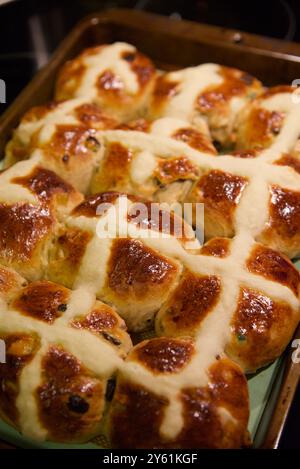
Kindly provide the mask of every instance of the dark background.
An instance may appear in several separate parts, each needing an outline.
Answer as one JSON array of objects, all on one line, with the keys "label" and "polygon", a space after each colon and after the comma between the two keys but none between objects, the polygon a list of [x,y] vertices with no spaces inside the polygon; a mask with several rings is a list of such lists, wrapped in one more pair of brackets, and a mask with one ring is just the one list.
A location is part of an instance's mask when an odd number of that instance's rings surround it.
[{"label": "dark background", "polygon": [[[59,1],[17,0],[0,7],[0,78],[5,80],[7,89],[6,104],[0,104],[0,113],[8,106],[34,74],[36,70],[45,64],[53,51],[76,22],[84,16],[94,11],[109,7],[121,6],[141,9],[166,15],[172,15],[180,18],[237,29],[281,39],[300,42],[300,0],[253,0],[249,1],[231,0],[127,0],[114,1],[88,0]],[[280,444],[281,448],[300,448],[300,431],[298,423],[300,419],[300,388],[291,410],[286,428]]]},{"label": "dark background", "polygon": [[[142,9],[166,15],[175,15],[182,18],[252,32],[282,39],[300,41],[300,0],[253,0],[249,1],[233,0],[118,0],[113,1],[97,0],[49,1],[45,0],[17,0],[0,7],[0,63],[1,77],[7,84],[7,106],[11,102],[29,80],[37,69],[46,63],[52,52],[76,22],[85,15],[104,8],[119,6]],[[4,110],[5,105],[0,105],[0,112]]]}]

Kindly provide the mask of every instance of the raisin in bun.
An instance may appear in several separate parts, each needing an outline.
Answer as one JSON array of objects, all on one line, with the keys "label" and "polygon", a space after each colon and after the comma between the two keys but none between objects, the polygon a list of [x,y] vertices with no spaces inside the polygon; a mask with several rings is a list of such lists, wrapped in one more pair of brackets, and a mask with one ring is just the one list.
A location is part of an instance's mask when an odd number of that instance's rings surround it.
[{"label": "raisin in bun", "polygon": [[[0,365],[0,415],[28,437],[41,441],[46,439],[62,442],[75,442],[86,441],[99,432],[103,415],[106,411],[107,402],[105,396],[108,384],[131,347],[131,341],[126,331],[125,323],[112,308],[98,301],[89,292],[82,289],[73,292],[59,285],[46,281],[37,281],[24,286],[25,280],[23,285],[8,292],[1,291],[2,300],[0,308],[0,336],[6,346],[6,362]],[[13,285],[12,271],[0,267],[1,280],[5,274]]]},{"label": "raisin in bun", "polygon": [[92,178],[90,189],[92,193],[115,190],[128,192],[152,200],[170,203],[183,202],[194,182],[198,180],[201,170],[190,156],[201,152],[209,157],[217,153],[213,145],[206,126],[198,128],[181,119],[166,117],[152,122],[142,119],[124,124],[115,129],[102,132],[102,145],[104,149],[103,157]]},{"label": "raisin in bun", "polygon": [[42,165],[46,168],[54,171],[73,185],[79,190],[83,192],[87,191],[91,177],[101,158],[101,145],[98,135],[99,130],[113,127],[117,125],[117,121],[106,113],[96,104],[87,102],[83,97],[58,103],[53,102],[30,109],[23,117],[19,125],[15,130],[11,141],[7,144],[4,162],[4,167],[8,167],[18,161],[39,155]]}]

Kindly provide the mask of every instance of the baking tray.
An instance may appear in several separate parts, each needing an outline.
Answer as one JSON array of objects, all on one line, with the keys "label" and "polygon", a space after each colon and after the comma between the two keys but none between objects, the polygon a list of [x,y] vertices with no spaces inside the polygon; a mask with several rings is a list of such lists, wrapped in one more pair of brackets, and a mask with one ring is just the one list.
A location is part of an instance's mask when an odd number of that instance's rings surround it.
[{"label": "baking tray", "polygon": [[[20,118],[31,106],[42,104],[52,98],[55,79],[58,70],[65,61],[75,56],[84,48],[103,43],[118,41],[124,41],[134,44],[144,53],[150,56],[158,67],[169,70],[199,64],[205,62],[214,62],[243,69],[257,77],[267,85],[290,83],[296,78],[300,78],[300,44],[266,38],[238,31],[186,21],[180,21],[144,12],[124,9],[110,9],[85,18],[75,27],[58,48],[47,65],[41,70],[0,118],[0,155],[3,155],[4,148]],[[293,349],[289,346],[284,356],[271,365],[255,375],[248,378],[250,393],[251,413],[249,427],[254,443],[254,447],[277,448],[298,383],[300,372],[300,364],[293,363],[291,357]],[[0,421],[0,438],[18,447],[61,448],[99,448],[101,441],[78,445],[65,445],[48,442],[38,443],[26,439],[11,427]],[[300,327],[293,338],[300,338]],[[300,260],[297,266],[300,271]]]}]

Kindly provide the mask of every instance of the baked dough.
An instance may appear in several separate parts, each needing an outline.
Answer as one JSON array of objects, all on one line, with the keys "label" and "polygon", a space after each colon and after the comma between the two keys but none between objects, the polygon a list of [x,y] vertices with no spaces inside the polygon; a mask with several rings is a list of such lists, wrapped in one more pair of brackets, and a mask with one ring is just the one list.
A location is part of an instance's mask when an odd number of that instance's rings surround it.
[{"label": "baked dough", "polygon": [[4,167],[8,167],[16,162],[30,157],[38,153],[44,167],[56,172],[83,193],[87,191],[91,177],[101,158],[101,145],[97,136],[97,130],[116,127],[118,121],[104,112],[97,104],[88,102],[84,97],[58,103],[52,102],[45,105],[32,108],[23,117],[19,125],[14,131],[12,139],[6,147],[6,156],[4,162]]},{"label": "baked dough", "polygon": [[155,80],[156,70],[151,60],[138,51],[133,45],[121,42],[113,43],[87,49],[74,59],[67,62],[60,72],[56,83],[55,100],[61,100],[70,99],[76,97],[83,97],[88,100],[99,104],[105,109],[124,120],[135,118],[146,105]]},{"label": "baked dough", "polygon": [[[251,373],[273,361],[284,351],[300,319],[299,300],[300,275],[288,258],[276,251],[254,242],[245,235],[232,240],[225,238],[215,238],[203,245],[197,260],[186,262],[186,267],[176,288],[156,317],[156,331],[159,336],[182,337],[200,337],[209,323],[224,333],[223,339],[227,355],[242,367],[245,372]],[[227,323],[223,322],[227,316]]]},{"label": "baked dough", "polygon": [[[115,448],[239,448],[250,444],[247,430],[249,403],[245,373],[257,371],[278,357],[289,342],[300,319],[299,274],[288,258],[300,254],[300,181],[298,152],[299,112],[290,87],[264,90],[260,81],[241,71],[210,63],[174,72],[158,72],[150,60],[129,44],[119,43],[90,48],[64,65],[58,76],[54,103],[31,109],[21,121],[6,149],[5,169],[0,175],[0,335],[7,347],[7,362],[0,365],[0,415],[31,439],[81,443],[103,433]],[[175,209],[182,208],[185,202],[204,203],[206,245],[201,246],[192,229]],[[171,212],[157,202],[173,203]],[[197,224],[192,212],[186,219]],[[126,325],[134,338],[133,348]]]},{"label": "baked dough", "polygon": [[[136,131],[132,125],[125,128],[101,131],[102,145],[105,150],[98,169],[94,173],[90,188],[91,192],[110,190],[125,191],[157,201],[171,204],[180,202],[203,203],[205,215],[205,239],[221,236],[231,237],[244,230],[251,233],[256,240],[284,253],[291,258],[300,255],[300,176],[297,165],[298,160],[294,157],[295,164],[291,164],[291,158],[285,159],[282,155],[296,144],[298,137],[297,105],[293,104],[289,94],[288,99],[292,104],[289,116],[278,139],[265,151],[256,155],[246,150],[240,150],[228,155],[216,155],[208,136],[198,131],[183,121],[172,118],[161,118],[149,125],[143,123]],[[195,140],[184,137],[177,138],[185,134],[194,135]],[[199,148],[195,148],[195,141],[200,141]]]},{"label": "baked dough", "polygon": [[180,119],[165,117],[152,122],[141,119],[137,121],[128,123],[113,131],[101,132],[102,144],[104,151],[102,159],[91,180],[90,192],[95,193],[110,190],[125,191],[147,199],[163,202],[171,203],[184,202],[194,182],[198,180],[201,169],[195,164],[189,156],[189,150],[195,150],[203,152],[208,155],[215,155],[216,151],[209,136],[206,125],[202,126],[201,130],[194,127],[187,122]]},{"label": "baked dough", "polygon": [[[58,233],[50,251],[47,278],[72,288],[81,285],[87,285],[103,301],[114,306],[126,321],[127,327],[132,331],[141,331],[151,327],[155,314],[166,300],[171,290],[175,288],[180,277],[182,266],[167,245],[173,246],[182,253],[199,249],[199,244],[189,226],[183,223],[181,218],[159,209],[152,217],[150,209],[145,216],[139,212],[140,202],[134,198],[115,192],[109,192],[87,197],[84,202],[77,206],[65,220],[65,224]],[[170,226],[171,234],[166,233]]]},{"label": "baked dough", "polygon": [[[270,88],[245,106],[237,116],[235,124],[236,140],[236,150],[251,150],[258,152],[263,149],[268,148],[279,140],[283,140],[282,133],[286,121],[291,119],[290,114],[297,104],[297,96],[293,87],[281,85]],[[288,126],[290,129],[294,127],[290,122]],[[288,148],[283,148],[286,152]],[[294,148],[289,148],[291,152]],[[294,144],[295,140],[290,142]]]},{"label": "baked dough", "polygon": [[208,123],[213,139],[226,148],[232,144],[232,135],[234,119],[243,106],[263,90],[262,84],[255,78],[246,73],[239,70],[211,63],[210,63],[161,74],[156,81],[149,108],[149,115],[151,119],[163,116],[169,116],[183,119],[195,125],[202,125],[203,119]]},{"label": "baked dough", "polygon": [[219,356],[210,363],[205,360],[205,352],[190,339],[156,338],[137,345],[129,355],[124,369],[119,372],[116,390],[109,414],[109,433],[114,446],[120,448],[224,448],[238,448],[249,445],[247,426],[249,406],[246,380],[240,368],[224,356]]},{"label": "baked dough", "polygon": [[102,417],[106,409],[113,375],[131,347],[131,341],[124,322],[112,308],[98,301],[86,290],[71,291],[61,286],[44,280],[30,283],[26,286],[26,281],[10,270],[0,266],[0,280],[11,288],[1,289],[0,324],[0,337],[6,343],[6,364],[1,364],[0,385],[0,415],[30,438],[38,440],[50,439],[62,442],[78,442],[85,441],[99,432]]},{"label": "baked dough", "polygon": [[15,269],[29,280],[33,281],[44,277],[48,266],[48,251],[54,238],[55,233],[66,214],[84,198],[69,184],[55,173],[42,167],[37,158],[17,163],[0,174],[0,224],[1,228],[0,245],[0,263]]}]

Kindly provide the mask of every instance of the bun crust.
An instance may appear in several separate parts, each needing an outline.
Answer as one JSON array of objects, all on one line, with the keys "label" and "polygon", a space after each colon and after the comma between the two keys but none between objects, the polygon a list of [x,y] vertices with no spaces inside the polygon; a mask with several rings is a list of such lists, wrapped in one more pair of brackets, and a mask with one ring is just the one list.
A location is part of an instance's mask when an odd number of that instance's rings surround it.
[{"label": "bun crust", "polygon": [[29,438],[74,443],[105,436],[113,448],[238,448],[251,445],[248,432],[249,402],[246,377],[278,358],[291,340],[300,318],[300,275],[289,259],[300,254],[300,213],[299,112],[290,87],[264,89],[260,81],[239,70],[214,64],[205,64],[173,72],[158,72],[150,60],[130,44],[118,43],[89,48],[63,66],[56,83],[55,101],[27,111],[6,147],[4,170],[0,175],[0,339],[5,341],[7,363],[0,363],[0,416]]},{"label": "bun crust", "polygon": [[56,86],[55,99],[60,101],[77,97],[88,97],[89,100],[97,103],[114,114],[125,120],[135,117],[140,110],[145,106],[153,85],[156,74],[155,68],[151,60],[138,51],[135,47],[126,43],[119,42],[87,49],[76,58],[66,63],[59,74]]},{"label": "bun crust", "polygon": [[[131,341],[126,331],[125,323],[112,308],[94,299],[87,291],[73,292],[61,286],[44,280],[31,283],[27,286],[18,288],[13,295],[5,292],[2,297],[0,337],[6,343],[6,364],[1,364],[0,389],[1,415],[10,423],[22,429],[25,434],[38,440],[46,438],[63,442],[85,441],[99,432],[100,424],[106,404],[105,393],[108,381],[114,374],[119,363],[131,347]],[[79,297],[78,293],[85,297],[83,302]],[[105,358],[106,365],[99,364]],[[9,270],[5,275],[12,275]],[[89,353],[85,352],[88,346]]]},{"label": "bun crust", "polygon": [[[247,382],[239,367],[226,358],[219,358],[205,370],[204,384],[195,381],[192,385],[188,383],[189,369],[192,369],[195,358],[195,346],[190,339],[159,338],[140,343],[129,355],[127,359],[131,373],[120,374],[117,387],[110,411],[110,429],[111,439],[114,445],[121,448],[158,448],[237,448],[248,445],[249,441],[247,430],[248,408]],[[165,391],[164,381],[177,390],[176,399]],[[134,372],[136,366],[145,381],[153,384],[154,392],[140,380]],[[146,428],[142,433],[139,428]],[[201,361],[201,350],[198,357]],[[182,414],[178,420],[178,412]]]}]

